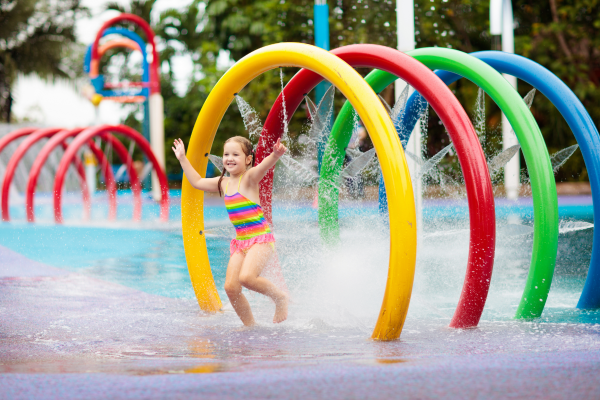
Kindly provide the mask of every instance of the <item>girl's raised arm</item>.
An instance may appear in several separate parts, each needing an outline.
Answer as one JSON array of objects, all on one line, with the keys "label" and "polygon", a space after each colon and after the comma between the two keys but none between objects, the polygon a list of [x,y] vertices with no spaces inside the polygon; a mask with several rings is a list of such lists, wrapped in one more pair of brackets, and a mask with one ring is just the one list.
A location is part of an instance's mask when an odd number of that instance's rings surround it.
[{"label": "girl's raised arm", "polygon": [[186,157],[184,144],[181,139],[176,139],[172,148],[183,169],[186,177],[192,186],[193,187],[200,190],[210,192],[218,192],[218,182],[219,178],[202,178],[198,172],[194,168]]},{"label": "girl's raised arm", "polygon": [[274,166],[279,159],[288,149],[280,142],[279,138],[273,147],[273,152],[268,156],[258,165],[248,171],[248,177],[252,182],[257,184],[261,181],[268,171],[270,169]]}]

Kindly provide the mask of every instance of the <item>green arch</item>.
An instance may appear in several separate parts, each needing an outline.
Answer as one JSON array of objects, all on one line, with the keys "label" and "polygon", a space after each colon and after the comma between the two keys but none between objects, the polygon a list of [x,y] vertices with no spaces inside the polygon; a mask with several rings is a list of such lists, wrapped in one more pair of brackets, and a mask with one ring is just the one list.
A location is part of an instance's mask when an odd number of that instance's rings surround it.
[{"label": "green arch", "polygon": [[[407,53],[430,68],[449,71],[467,78],[483,89],[499,106],[512,126],[520,143],[529,172],[534,206],[534,239],[530,268],[524,291],[516,313],[516,318],[535,318],[541,315],[550,289],[556,260],[558,236],[558,211],[556,185],[546,145],[535,119],[516,90],[493,68],[484,62],[465,53],[453,49],[435,48],[422,48]],[[325,150],[319,183],[319,223],[322,237],[327,241],[335,241],[339,236],[339,227],[337,217],[339,190],[335,184],[341,170],[345,149],[348,145],[353,127],[352,110],[350,103],[346,102],[334,123],[330,137]],[[398,78],[392,74],[375,69],[365,78],[370,85],[378,93]]]}]

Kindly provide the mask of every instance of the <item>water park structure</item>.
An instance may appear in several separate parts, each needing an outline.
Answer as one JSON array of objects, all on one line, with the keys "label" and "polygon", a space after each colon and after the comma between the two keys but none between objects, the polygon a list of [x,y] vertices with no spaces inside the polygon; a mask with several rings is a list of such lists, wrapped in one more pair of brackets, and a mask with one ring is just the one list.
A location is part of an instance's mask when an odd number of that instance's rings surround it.
[{"label": "water park structure", "polygon": [[[549,155],[538,127],[531,113],[511,85],[506,82],[494,68],[474,57],[454,50],[440,49],[419,49],[407,53],[433,70],[438,69],[468,78],[484,89],[500,107],[517,134],[530,172],[534,206],[534,238],[529,275],[517,313],[516,318],[535,318],[541,315],[551,286],[557,252],[558,231],[558,210],[555,184]],[[472,233],[470,264],[457,311],[451,325],[455,327],[475,327],[482,312],[491,276],[491,262],[484,261],[493,259],[494,233],[486,232],[484,226],[491,226],[488,215],[493,217],[493,212],[487,214],[470,211],[471,218],[478,217],[483,220],[471,220],[471,229],[476,233],[478,228],[485,240],[478,241]],[[325,151],[319,186],[320,228],[325,241],[336,237],[337,188],[334,183],[337,178],[352,129],[350,106],[348,103],[334,125],[329,141],[329,150]],[[282,136],[282,129],[304,97],[320,80],[316,77],[303,77],[301,71],[286,87],[269,115],[257,151],[257,157],[259,161],[268,154],[269,145]],[[385,302],[390,298],[386,295],[373,337],[384,340],[398,337],[405,312],[401,295],[395,308],[402,310],[394,320],[400,328],[391,327],[392,323],[381,325],[381,316],[386,313]],[[419,116],[414,110],[417,100],[414,94],[401,121],[396,124],[400,138],[406,142]],[[408,80],[405,70],[395,75],[387,71],[375,71],[367,79],[376,92],[381,90],[400,77]],[[362,54],[353,60],[351,56],[344,57],[344,51],[331,51],[354,66],[379,67],[374,52]],[[269,173],[262,185],[261,199],[269,218],[273,175]],[[208,293],[196,292],[201,307],[214,308],[216,291],[213,287]],[[380,185],[380,210],[387,210],[385,188],[388,186],[382,178]],[[488,197],[473,194],[469,203],[474,208]],[[204,261],[199,263],[206,272],[198,273],[199,279],[207,279],[210,268]],[[518,77],[523,76],[512,69],[495,67],[501,71]],[[183,198],[187,204],[190,194],[184,185]],[[591,267],[587,280],[594,281],[595,270]],[[202,231],[202,225],[193,225],[189,232]],[[235,85],[228,96],[235,96],[240,88]],[[395,275],[393,263],[391,258],[389,279]],[[205,125],[205,121],[200,114],[198,121],[196,127]],[[296,80],[311,82],[303,86],[294,84]],[[411,283],[404,281],[407,286],[403,291],[409,294]],[[221,101],[229,104],[233,98],[225,96]],[[190,260],[192,251],[188,245],[185,252]],[[474,255],[483,250],[487,252],[488,256]],[[188,204],[194,204],[200,201],[192,197]],[[582,298],[588,297],[588,282]],[[189,153],[194,158],[195,148],[190,148]],[[468,150],[456,148],[459,155]],[[192,276],[194,267],[188,264]],[[473,301],[470,297],[476,297],[480,301]],[[411,85],[415,87],[419,84],[412,81]],[[426,97],[420,87],[420,95]],[[589,126],[584,129],[594,132]],[[203,168],[204,164],[198,164],[198,168]],[[453,137],[456,146],[457,135]],[[484,159],[480,164],[485,168]],[[332,163],[327,157],[337,161]],[[390,214],[390,224],[394,217]],[[448,77],[444,82],[451,83]],[[391,287],[388,279],[388,292]],[[248,60],[256,55],[250,54]],[[200,258],[194,254],[194,260]]]},{"label": "water park structure", "polygon": [[[410,179],[404,154],[397,146],[406,145],[420,116],[418,103],[430,103],[446,126],[455,148],[465,177],[470,220],[470,235],[468,264],[461,296],[450,326],[457,328],[475,327],[482,316],[491,281],[496,243],[494,199],[487,163],[473,126],[462,107],[446,86],[462,76],[484,89],[500,107],[515,131],[529,168],[534,202],[534,237],[529,276],[516,316],[521,319],[541,316],[552,283],[558,236],[558,211],[553,173],[548,152],[533,116],[516,92],[499,74],[504,73],[525,80],[551,98],[568,120],[580,143],[590,174],[593,190],[597,193],[596,157],[591,153],[598,135],[590,118],[571,91],[551,73],[532,61],[504,52],[483,52],[470,55],[454,50],[421,48],[403,53],[387,47],[371,45],[353,45],[325,52],[306,45],[279,44],[251,53],[228,71],[210,94],[198,118],[187,154],[197,170],[205,170],[212,141],[219,122],[213,116],[222,114],[235,95],[255,76],[275,67],[292,66],[304,68],[287,84],[269,113],[257,146],[256,154],[258,163],[267,156],[273,143],[283,136],[285,127],[306,95],[325,78],[345,93],[350,101],[343,107],[318,155],[320,161],[319,198],[319,227],[323,241],[332,245],[339,242],[338,211],[339,188],[335,183],[339,178],[345,151],[353,129],[352,115],[355,109],[373,138],[381,168],[379,210],[390,225],[390,268],[384,300],[373,337],[380,340],[398,339],[407,313],[415,267],[418,217],[412,187],[418,180]],[[73,162],[80,176],[85,215],[89,215],[90,193],[77,152],[85,145],[99,161],[109,195],[109,220],[116,217],[116,184],[105,154],[91,139],[97,136],[111,143],[129,174],[134,201],[133,220],[141,220],[141,183],[127,149],[111,133],[123,135],[138,145],[154,168],[159,194],[153,196],[161,201],[161,220],[168,220],[168,188],[164,167],[164,147],[158,62],[153,33],[148,24],[136,16],[123,14],[104,23],[86,54],[84,68],[89,75],[95,91],[90,100],[97,106],[104,98],[120,102],[141,102],[145,103],[144,130],[146,138],[126,126],[105,126],[71,129],[50,128],[44,129],[24,128],[0,139],[0,150],[16,139],[27,136],[8,163],[2,187],[2,217],[9,221],[9,190],[17,165],[31,146],[43,139],[50,139],[38,156],[30,172],[26,194],[27,221],[34,222],[34,192],[41,169],[51,152],[58,146],[65,147],[65,154],[58,167],[54,187],[54,215],[56,223],[62,222],[62,186],[69,166]],[[214,312],[222,307],[212,276],[204,234],[205,228],[197,213],[202,208],[203,196],[189,188],[184,179],[182,194],[182,216],[187,265],[200,308]],[[142,52],[142,82],[108,84],[99,72],[99,61],[108,50],[121,47]],[[370,94],[379,92],[400,77],[416,90],[407,103],[405,112],[392,121]],[[599,301],[592,288],[598,285],[596,255],[598,246],[594,245],[590,269],[579,307],[596,308]],[[273,170],[261,184],[261,200],[267,220],[272,220]],[[124,21],[133,22],[143,30],[153,49],[148,53],[144,42],[136,33],[113,25]],[[347,66],[377,68],[361,81]],[[343,76],[344,81],[330,77],[333,73]],[[112,39],[100,45],[100,39],[105,36]],[[211,127],[199,138],[201,128]],[[320,47],[329,47],[324,39]]]},{"label": "water park structure", "polygon": [[[232,2],[206,0],[163,11],[164,3],[147,2],[148,14],[129,4],[130,13],[103,13],[83,59],[90,123],[81,125],[0,124],[0,321],[0,397],[21,398],[397,398],[433,399],[438,398],[599,398],[600,352],[600,235],[593,232],[595,216],[600,212],[600,135],[596,126],[599,113],[561,71],[534,54],[518,55],[526,33],[523,9],[513,9],[511,0],[492,0],[487,3],[406,0],[334,2]],[[250,274],[286,286],[290,301],[284,321],[276,320],[282,301],[247,285],[249,253],[236,254],[230,207],[219,194],[197,190],[203,177],[219,179],[215,171],[240,180],[233,195],[231,181],[224,182],[225,194],[257,203],[276,241],[269,246],[274,256]],[[288,150],[277,149],[278,160],[253,193],[245,193],[241,160],[263,163],[279,140]],[[125,122],[104,122],[106,102],[117,102],[129,114]],[[241,141],[244,156],[218,153],[228,138],[239,135],[249,138]],[[464,46],[454,28],[457,21],[481,35],[472,47]],[[248,302],[255,325],[243,319],[231,286]],[[182,141],[187,159],[201,177],[188,181]],[[190,62],[194,72],[178,75],[177,62]],[[558,2],[558,25],[567,20],[563,7],[574,2]],[[272,29],[286,30],[281,42],[271,40]],[[178,91],[187,74],[188,92]],[[565,193],[576,184],[586,190]],[[582,152],[559,170],[579,148]],[[174,155],[186,173],[181,177]],[[152,17],[152,25],[135,13]]]},{"label": "water park structure", "polygon": [[[108,220],[116,219],[117,206],[115,177],[105,153],[91,140],[96,136],[109,143],[121,160],[129,177],[134,200],[133,221],[140,221],[142,212],[141,183],[134,168],[130,152],[112,133],[117,133],[128,138],[140,148],[153,171],[153,197],[161,203],[160,220],[167,221],[169,199],[167,179],[164,170],[164,142],[163,109],[158,68],[159,59],[155,44],[154,34],[148,23],[136,15],[122,14],[104,23],[96,36],[94,43],[88,47],[84,62],[84,71],[89,75],[95,91],[87,95],[96,108],[104,98],[123,103],[144,102],[143,135],[128,127],[120,125],[113,126],[103,125],[97,127],[72,129],[52,128],[39,129],[23,128],[3,136],[0,140],[0,152],[15,140],[26,137],[13,153],[4,173],[1,202],[3,221],[10,221],[9,193],[13,177],[22,158],[41,139],[50,139],[37,156],[30,171],[27,183],[25,208],[28,222],[35,222],[34,196],[38,177],[49,156],[57,146],[62,146],[66,152],[57,171],[54,188],[54,216],[57,223],[62,223],[62,188],[69,165],[74,162],[79,174],[84,206],[84,219],[88,219],[91,205],[88,177],[93,179],[91,190],[95,190],[95,164],[101,165],[101,172],[106,183],[109,201]],[[99,72],[100,59],[108,50],[120,47],[141,52],[143,73],[141,82],[111,84],[105,83],[104,78]],[[134,32],[121,27],[110,28],[123,21],[133,22],[143,30],[152,49],[152,62],[148,61],[146,43]],[[93,170],[87,176],[77,153],[84,144],[98,161],[85,166]],[[100,46],[101,37],[113,35],[112,39]],[[76,138],[73,142],[67,143],[71,138]]]},{"label": "water park structure", "polygon": [[[84,64],[84,71],[88,73],[95,90],[90,96],[90,100],[97,106],[102,99],[106,98],[116,102],[128,103],[143,102],[144,108],[143,135],[151,143],[152,149],[163,169],[165,165],[164,154],[164,107],[160,88],[159,57],[156,48],[154,32],[145,20],[135,15],[124,13],[105,22],[97,33],[94,41],[87,51]],[[106,84],[103,76],[98,71],[101,58],[106,51],[115,47],[126,47],[133,50],[141,50],[143,62],[143,73],[141,82],[130,82],[123,84]],[[147,41],[151,46],[151,62],[148,61],[148,55],[145,49],[146,45],[136,33],[122,28],[110,28],[121,22],[131,22],[144,31]],[[153,196],[155,200],[160,201],[162,193],[157,174],[153,172],[152,179]],[[113,39],[101,47],[99,43],[102,37],[115,34],[126,37],[122,39]]]}]

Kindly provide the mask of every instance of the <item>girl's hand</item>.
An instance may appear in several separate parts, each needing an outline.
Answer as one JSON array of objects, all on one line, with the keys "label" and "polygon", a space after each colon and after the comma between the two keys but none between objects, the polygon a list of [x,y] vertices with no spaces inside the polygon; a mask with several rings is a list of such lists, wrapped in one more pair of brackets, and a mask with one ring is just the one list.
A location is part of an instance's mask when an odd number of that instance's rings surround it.
[{"label": "girl's hand", "polygon": [[280,158],[287,150],[287,149],[280,141],[280,139],[278,139],[273,148],[273,152],[277,158]]},{"label": "girl's hand", "polygon": [[181,161],[181,159],[185,157],[185,147],[183,141],[180,139],[176,139],[174,142],[174,147],[172,147],[177,159]]}]

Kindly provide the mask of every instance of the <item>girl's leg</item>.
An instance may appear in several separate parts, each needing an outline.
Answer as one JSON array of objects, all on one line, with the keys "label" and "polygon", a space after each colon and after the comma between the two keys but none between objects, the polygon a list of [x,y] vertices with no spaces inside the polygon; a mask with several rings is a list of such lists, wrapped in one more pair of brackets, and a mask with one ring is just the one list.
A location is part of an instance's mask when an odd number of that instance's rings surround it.
[{"label": "girl's leg", "polygon": [[240,272],[245,258],[244,254],[240,252],[236,252],[231,257],[226,272],[225,291],[235,311],[245,326],[253,326],[255,323],[250,306],[246,298],[242,293],[242,287],[240,283]]},{"label": "girl's leg", "polygon": [[248,251],[244,260],[239,276],[239,281],[242,286],[270,297],[276,303],[276,310],[273,322],[278,323],[284,321],[287,317],[288,294],[279,289],[271,282],[267,279],[259,276],[266,265],[273,255],[273,250],[270,244],[254,244]]}]

